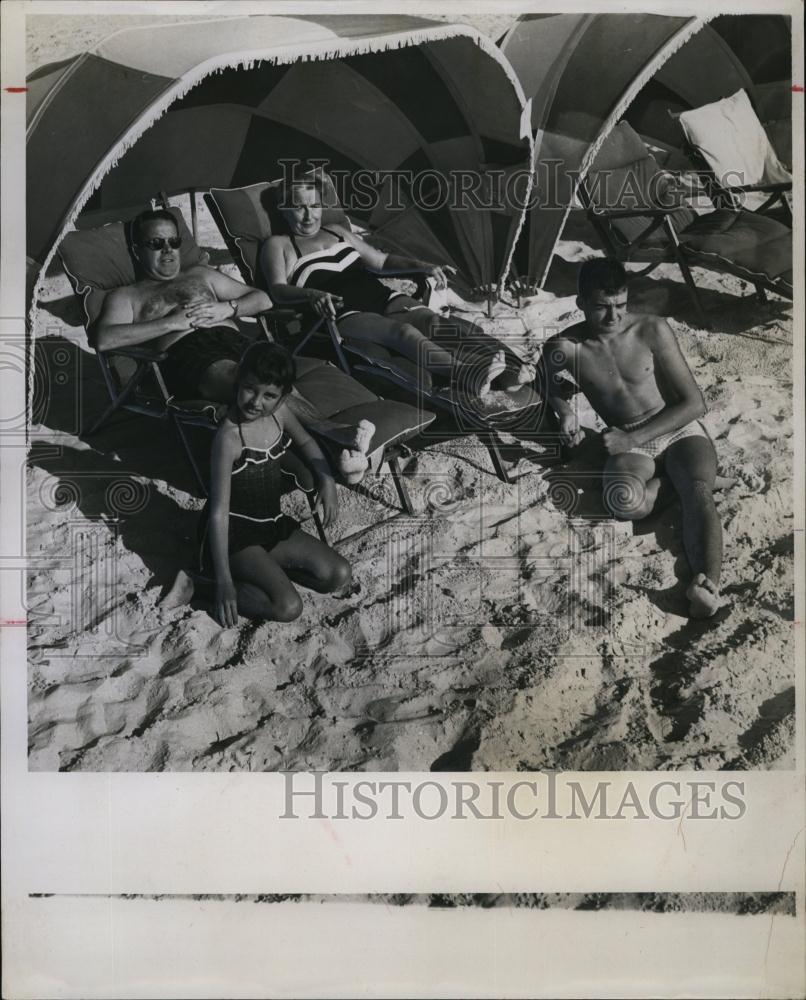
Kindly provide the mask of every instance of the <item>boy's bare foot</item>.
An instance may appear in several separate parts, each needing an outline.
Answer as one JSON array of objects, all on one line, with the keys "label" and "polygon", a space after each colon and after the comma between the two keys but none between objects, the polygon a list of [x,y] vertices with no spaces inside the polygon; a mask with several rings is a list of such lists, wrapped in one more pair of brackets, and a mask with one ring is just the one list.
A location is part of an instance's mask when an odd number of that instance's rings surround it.
[{"label": "boy's bare foot", "polygon": [[493,357],[488,367],[484,373],[481,382],[478,392],[479,397],[483,397],[489,393],[491,389],[491,383],[503,373],[506,369],[506,358],[503,351],[499,351]]},{"label": "boy's bare foot", "polygon": [[717,475],[715,478],[713,490],[716,491],[720,491],[728,489],[734,486],[738,481],[736,477],[728,477]]},{"label": "boy's bare foot", "polygon": [[339,455],[337,465],[341,475],[348,484],[355,484],[361,481],[368,467],[369,463],[366,455],[360,451],[343,449]]},{"label": "boy's bare foot", "polygon": [[179,570],[173,583],[168,591],[158,602],[158,606],[165,610],[169,610],[190,603],[194,595],[195,589],[194,579],[184,570]]},{"label": "boy's bare foot", "polygon": [[713,616],[720,606],[719,592],[717,586],[703,573],[699,573],[694,579],[686,591],[686,595],[689,600],[690,615],[694,618],[705,618]]}]

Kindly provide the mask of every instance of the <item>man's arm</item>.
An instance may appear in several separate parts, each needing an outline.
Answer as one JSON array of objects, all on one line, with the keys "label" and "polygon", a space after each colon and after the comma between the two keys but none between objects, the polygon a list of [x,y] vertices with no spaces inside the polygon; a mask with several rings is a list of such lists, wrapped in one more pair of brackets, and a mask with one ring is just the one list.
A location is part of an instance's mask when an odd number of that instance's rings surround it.
[{"label": "man's arm", "polygon": [[580,444],[584,437],[584,432],[579,426],[576,409],[571,402],[562,395],[561,385],[565,380],[561,378],[561,373],[569,369],[569,360],[573,353],[574,344],[559,333],[547,341],[542,352],[542,359],[545,375],[545,391],[547,400],[559,419],[561,440],[565,445],[574,446]]},{"label": "man's arm", "polygon": [[179,331],[188,332],[192,327],[183,312],[172,313],[161,318],[145,322],[134,322],[134,313],[131,300],[125,289],[116,289],[107,295],[100,315],[95,327],[95,346],[98,351],[109,351],[113,349],[147,343],[170,333]]},{"label": "man's arm", "polygon": [[652,322],[645,335],[665,390],[673,397],[661,411],[640,428],[628,433],[634,444],[641,446],[661,435],[671,433],[682,428],[705,414],[707,409],[701,392],[680,349],[673,332],[665,320],[657,319]]},{"label": "man's arm", "polygon": [[218,301],[202,301],[192,304],[186,310],[186,314],[194,328],[207,328],[218,325],[226,320],[257,315],[271,309],[272,303],[268,295],[264,292],[246,285],[213,268],[204,267],[205,276]]}]

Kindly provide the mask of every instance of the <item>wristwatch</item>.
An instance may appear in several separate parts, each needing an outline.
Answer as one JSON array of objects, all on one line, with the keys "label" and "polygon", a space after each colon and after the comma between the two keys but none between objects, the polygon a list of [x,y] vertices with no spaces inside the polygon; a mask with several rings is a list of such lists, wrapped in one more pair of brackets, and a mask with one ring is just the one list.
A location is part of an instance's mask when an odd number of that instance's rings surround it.
[{"label": "wristwatch", "polygon": [[237,318],[238,315],[237,300],[229,300],[228,303],[232,308],[233,312],[231,318]]}]

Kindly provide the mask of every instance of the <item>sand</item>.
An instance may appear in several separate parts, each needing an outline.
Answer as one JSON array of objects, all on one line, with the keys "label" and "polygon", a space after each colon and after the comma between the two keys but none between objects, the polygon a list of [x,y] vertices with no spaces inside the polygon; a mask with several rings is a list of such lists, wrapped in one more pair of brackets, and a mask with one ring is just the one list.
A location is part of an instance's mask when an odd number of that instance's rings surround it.
[{"label": "sand", "polygon": [[[105,406],[104,388],[66,277],[56,265],[46,279],[34,333],[38,373],[27,487],[30,767],[37,770],[339,770],[726,769],[792,767],[794,726],[792,422],[792,306],[773,296],[763,305],[736,279],[694,270],[714,329],[699,329],[678,270],[669,265],[633,282],[632,308],[667,316],[706,399],[721,472],[738,481],[716,501],[725,534],[724,609],[709,623],[687,619],[683,594],[688,575],[681,547],[679,505],[641,524],[618,524],[605,517],[599,501],[597,419],[583,404],[589,446],[564,468],[558,468],[550,444],[524,443],[513,486],[496,480],[485,447],[474,437],[426,442],[405,467],[417,516],[400,514],[388,475],[368,479],[363,490],[339,489],[341,515],[332,537],[353,567],[357,588],[344,600],[304,592],[304,615],[292,624],[246,622],[221,630],[202,603],[163,613],[156,602],[178,568],[191,564],[199,499],[177,444],[161,422],[129,414],[96,436],[82,440],[77,429]],[[489,319],[476,304],[462,306],[489,331],[525,353],[580,316],[574,304],[574,264],[598,251],[583,219],[571,218],[545,290],[521,304],[499,303]],[[48,23],[35,39],[35,62],[65,56],[91,41],[86,22],[71,49],[66,27]],[[232,268],[213,224],[202,212],[201,240],[218,264]],[[288,496],[289,512],[303,513],[300,498]]]}]

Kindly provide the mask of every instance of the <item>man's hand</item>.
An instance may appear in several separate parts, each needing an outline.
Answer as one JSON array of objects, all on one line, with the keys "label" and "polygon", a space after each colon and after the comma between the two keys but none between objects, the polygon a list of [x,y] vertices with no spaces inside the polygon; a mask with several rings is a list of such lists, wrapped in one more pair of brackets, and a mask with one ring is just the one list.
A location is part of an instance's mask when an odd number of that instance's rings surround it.
[{"label": "man's hand", "polygon": [[310,306],[316,315],[320,316],[327,319],[335,319],[337,310],[343,307],[344,303],[340,297],[329,293],[314,289],[307,289],[306,292]]},{"label": "man's hand", "polygon": [[323,477],[320,481],[317,501],[314,510],[322,519],[325,527],[330,527],[335,521],[338,511],[338,503],[337,492],[334,480],[330,477]]},{"label": "man's hand", "polygon": [[237,626],[238,617],[236,589],[232,580],[216,582],[214,606],[216,620],[223,628]]},{"label": "man's hand", "polygon": [[585,434],[584,430],[579,426],[578,418],[576,414],[568,414],[561,417],[559,423],[560,434],[562,443],[567,446],[574,447],[578,446],[584,440]]},{"label": "man's hand", "polygon": [[635,447],[635,441],[630,433],[616,428],[609,428],[603,432],[602,437],[603,442],[608,454],[615,455],[627,452],[631,450]]},{"label": "man's hand", "polygon": [[204,300],[195,300],[183,306],[183,312],[192,328],[207,328],[215,326],[233,317],[233,306],[228,302],[223,302]]}]

